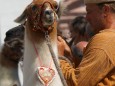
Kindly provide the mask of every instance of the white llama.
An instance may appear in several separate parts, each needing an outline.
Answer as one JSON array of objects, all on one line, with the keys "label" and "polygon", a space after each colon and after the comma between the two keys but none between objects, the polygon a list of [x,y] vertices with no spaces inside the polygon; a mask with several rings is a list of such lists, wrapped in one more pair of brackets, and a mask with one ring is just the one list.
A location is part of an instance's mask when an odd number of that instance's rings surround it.
[{"label": "white llama", "polygon": [[[62,84],[62,80],[61,80],[56,68],[56,67],[53,60],[52,61],[52,56],[48,46],[48,42],[51,46],[52,44],[52,48],[57,59],[58,61],[57,48],[57,29],[56,31],[57,25],[57,16],[58,18],[57,12],[61,11],[60,10],[59,4],[59,0],[58,2],[55,0],[33,0],[33,2],[29,5],[27,7],[23,13],[20,17],[18,17],[16,21],[19,22],[24,23],[25,21],[25,39],[24,48],[25,46],[24,54],[24,58],[23,75],[24,78],[23,82],[23,86],[65,86]],[[50,43],[47,41],[50,40]]]}]

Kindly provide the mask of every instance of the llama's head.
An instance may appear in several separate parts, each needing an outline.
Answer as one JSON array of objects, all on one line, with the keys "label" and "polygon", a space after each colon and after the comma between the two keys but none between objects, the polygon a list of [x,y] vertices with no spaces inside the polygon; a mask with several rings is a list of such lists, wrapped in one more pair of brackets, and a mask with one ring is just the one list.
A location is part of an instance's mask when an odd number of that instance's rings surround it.
[{"label": "llama's head", "polygon": [[24,12],[23,12],[21,16],[19,16],[16,20],[16,22],[21,23],[23,23],[27,20],[29,20],[29,22],[32,27],[32,29],[36,31],[39,30],[45,31],[46,30],[50,30],[54,29],[50,27],[55,23],[53,22],[56,22],[59,16],[60,12],[60,2],[62,1],[58,0],[33,0],[33,2],[27,6],[27,7]]},{"label": "llama's head", "polygon": [[21,57],[23,56],[24,46],[24,40],[23,42],[24,38],[24,27],[22,25],[18,25],[20,26],[17,26],[11,29],[6,32],[6,36],[4,40],[4,44],[2,49],[2,53],[5,57],[6,58],[7,58],[13,61],[18,62]]}]

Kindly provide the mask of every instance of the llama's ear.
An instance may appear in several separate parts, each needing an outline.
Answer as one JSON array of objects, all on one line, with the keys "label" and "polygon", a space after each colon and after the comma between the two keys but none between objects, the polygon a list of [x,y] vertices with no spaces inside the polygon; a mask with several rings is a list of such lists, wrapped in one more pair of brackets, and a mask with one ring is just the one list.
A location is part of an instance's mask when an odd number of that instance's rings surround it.
[{"label": "llama's ear", "polygon": [[27,9],[25,9],[21,15],[14,20],[16,23],[24,24],[27,18],[27,11],[26,13]]},{"label": "llama's ear", "polygon": [[60,0],[59,5],[59,7],[57,11],[58,16],[60,19],[60,17],[64,11],[65,10],[65,6],[63,4],[63,0]]}]

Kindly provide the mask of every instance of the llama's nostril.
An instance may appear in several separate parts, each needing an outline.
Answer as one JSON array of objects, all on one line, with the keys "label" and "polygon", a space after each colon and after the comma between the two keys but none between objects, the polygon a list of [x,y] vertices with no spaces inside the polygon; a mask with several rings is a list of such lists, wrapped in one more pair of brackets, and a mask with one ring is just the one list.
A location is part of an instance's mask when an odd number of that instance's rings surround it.
[{"label": "llama's nostril", "polygon": [[50,15],[52,12],[52,10],[46,10],[45,13],[46,14]]}]

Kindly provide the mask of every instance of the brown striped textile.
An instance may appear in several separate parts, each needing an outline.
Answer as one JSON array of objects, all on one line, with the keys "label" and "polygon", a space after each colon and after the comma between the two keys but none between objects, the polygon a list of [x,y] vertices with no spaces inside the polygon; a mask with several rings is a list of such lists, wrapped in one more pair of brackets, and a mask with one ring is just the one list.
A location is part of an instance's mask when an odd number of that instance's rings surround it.
[{"label": "brown striped textile", "polygon": [[115,30],[113,29],[107,29],[105,30],[99,32],[101,33],[96,34],[90,41],[85,50],[84,54],[83,59],[80,64],[77,68],[75,68],[68,63],[68,62],[64,60],[60,60],[61,68],[66,80],[68,84],[68,86],[115,86],[115,55]]}]

